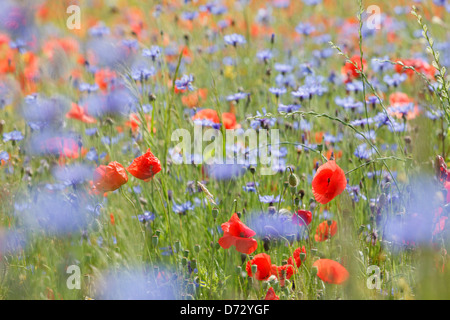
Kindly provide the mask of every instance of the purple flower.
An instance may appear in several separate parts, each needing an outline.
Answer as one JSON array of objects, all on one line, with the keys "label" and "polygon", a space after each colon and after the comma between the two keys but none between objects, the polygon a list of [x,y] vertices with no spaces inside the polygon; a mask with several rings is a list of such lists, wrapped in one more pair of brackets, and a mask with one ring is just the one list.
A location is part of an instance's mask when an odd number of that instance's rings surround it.
[{"label": "purple flower", "polygon": [[160,47],[156,46],[153,46],[149,49],[145,49],[142,51],[142,55],[145,57],[150,57],[152,60],[153,61],[160,55],[161,51]]},{"label": "purple flower", "polygon": [[287,92],[286,88],[281,88],[271,87],[273,88],[269,88],[269,92],[270,92],[276,96],[277,98],[281,95],[285,94]]},{"label": "purple flower", "polygon": [[246,40],[244,36],[237,34],[232,34],[230,35],[225,35],[224,38],[225,43],[229,45],[233,45],[235,47],[239,44],[245,44],[246,42]]},{"label": "purple flower", "polygon": [[192,87],[192,83],[194,80],[194,78],[192,74],[188,75],[183,75],[181,79],[175,81],[175,85],[178,90],[184,90],[188,89],[191,91],[195,90],[194,89],[193,85]]},{"label": "purple flower", "polygon": [[144,214],[140,215],[138,215],[138,220],[143,223],[151,221],[154,221],[155,217],[155,214],[151,212],[147,211],[145,211]]},{"label": "purple flower", "polygon": [[8,133],[4,133],[3,136],[3,140],[4,142],[11,141],[20,141],[24,138],[21,132],[16,130]]},{"label": "purple flower", "polygon": [[[267,203],[272,204],[280,202],[280,195],[276,196],[278,197],[271,196],[273,195],[269,195],[261,196],[260,194],[259,199],[260,201],[264,203]],[[281,199],[281,203],[282,202],[285,200]]]}]

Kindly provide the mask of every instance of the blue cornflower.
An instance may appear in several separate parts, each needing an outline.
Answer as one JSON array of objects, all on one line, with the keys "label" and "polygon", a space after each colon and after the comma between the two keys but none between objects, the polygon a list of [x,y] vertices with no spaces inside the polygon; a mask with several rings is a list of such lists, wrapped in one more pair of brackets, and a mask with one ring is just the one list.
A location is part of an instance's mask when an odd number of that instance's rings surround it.
[{"label": "blue cornflower", "polygon": [[78,87],[81,93],[82,92],[88,92],[88,93],[97,91],[99,88],[100,87],[96,84],[82,83],[80,83]]},{"label": "blue cornflower", "polygon": [[425,114],[428,118],[432,120],[436,120],[442,117],[443,115],[442,111],[438,110],[427,110],[425,113]]},{"label": "blue cornflower", "polygon": [[155,68],[153,67],[148,68],[144,67],[140,68],[133,68],[131,71],[131,77],[136,81],[147,81],[149,77],[155,75]]},{"label": "blue cornflower", "polygon": [[366,144],[361,144],[363,145],[359,145],[355,150],[354,155],[359,158],[362,159],[366,159],[364,160],[370,159],[370,158],[375,152],[372,147],[371,147]]},{"label": "blue cornflower", "polygon": [[190,202],[192,201],[187,201],[187,202],[179,204],[177,204],[174,202],[173,201],[173,206],[172,208],[174,212],[178,214],[185,215],[187,211],[193,210],[196,207]]},{"label": "blue cornflower", "polygon": [[301,101],[305,99],[311,99],[312,97],[312,95],[309,89],[309,87],[303,86],[300,87],[296,90],[298,91],[291,92],[291,95],[295,97],[300,99]]},{"label": "blue cornflower", "polygon": [[354,81],[346,84],[346,90],[350,92],[359,92],[363,91],[364,87],[363,86],[363,82],[361,81]]},{"label": "blue cornflower", "polygon": [[229,45],[233,45],[235,47],[239,44],[245,44],[246,42],[246,40],[244,36],[237,34],[232,34],[230,35],[225,35],[224,38],[225,43]]},{"label": "blue cornflower", "polygon": [[194,78],[192,74],[188,75],[182,75],[184,76],[180,79],[175,81],[175,85],[178,90],[186,90],[187,88],[191,91],[195,90],[194,89],[193,85],[192,87],[192,83],[194,80]]},{"label": "blue cornflower", "polygon": [[277,71],[284,75],[284,74],[292,72],[293,68],[292,66],[287,64],[275,63],[274,68]]},{"label": "blue cornflower", "polygon": [[297,33],[302,34],[306,36],[308,36],[316,30],[314,26],[308,23],[299,23],[296,27],[295,29]]},{"label": "blue cornflower", "polygon": [[271,87],[273,88],[269,88],[269,92],[270,92],[276,96],[277,98],[281,95],[285,94],[287,92],[286,88],[281,88]]},{"label": "blue cornflower", "polygon": [[138,215],[138,220],[143,223],[153,221],[155,218],[155,214],[149,211],[145,211],[142,215]]},{"label": "blue cornflower", "polygon": [[335,99],[335,103],[339,106],[343,107],[345,109],[359,109],[363,107],[364,106],[362,102],[358,101],[355,101],[353,97],[351,96],[349,96],[344,98],[336,97]]},{"label": "blue cornflower", "polygon": [[91,147],[91,148],[86,154],[85,158],[90,161],[98,162],[98,154],[95,148],[96,147]]},{"label": "blue cornflower", "polygon": [[407,79],[407,75],[405,73],[401,74],[395,73],[392,77],[388,75],[385,75],[383,79],[384,82],[389,86],[397,87]]},{"label": "blue cornflower", "polygon": [[198,12],[196,11],[192,11],[194,12],[183,12],[181,15],[182,19],[191,21],[195,19],[198,15]]},{"label": "blue cornflower", "polygon": [[4,142],[11,141],[20,141],[24,138],[21,132],[17,130],[7,133],[3,133],[3,140]]},{"label": "blue cornflower", "polygon": [[91,128],[89,128],[85,129],[85,134],[89,136],[92,136],[97,133],[98,129],[95,127]]},{"label": "blue cornflower", "polygon": [[161,50],[159,46],[153,46],[149,49],[144,49],[142,52],[142,56],[146,57],[150,57],[152,60],[153,61],[161,54]]},{"label": "blue cornflower", "polygon": [[275,79],[276,84],[280,87],[284,86],[285,87],[290,87],[294,88],[296,86],[296,82],[295,77],[293,74],[284,75],[280,74],[279,73]]},{"label": "blue cornflower", "polygon": [[8,152],[4,151],[3,151],[1,152],[0,153],[0,162],[3,161],[7,162],[9,159],[10,158]]},{"label": "blue cornflower", "polygon": [[294,104],[289,105],[285,105],[280,103],[278,107],[278,111],[280,112],[291,113],[300,109],[301,107],[301,105],[292,105]]},{"label": "blue cornflower", "polygon": [[256,193],[256,187],[260,185],[256,182],[251,182],[247,183],[244,187],[243,185],[243,190],[246,192],[251,192]]},{"label": "blue cornflower", "polygon": [[249,93],[242,92],[238,92],[240,93],[233,94],[226,97],[226,100],[229,101],[234,101],[238,102],[239,100],[247,98],[249,95]]},{"label": "blue cornflower", "polygon": [[[280,195],[276,196],[278,197],[271,196],[273,195],[269,195],[261,196],[260,194],[259,199],[260,201],[264,203],[267,203],[272,204],[280,202]],[[281,203],[282,202],[285,200],[281,199]]]}]

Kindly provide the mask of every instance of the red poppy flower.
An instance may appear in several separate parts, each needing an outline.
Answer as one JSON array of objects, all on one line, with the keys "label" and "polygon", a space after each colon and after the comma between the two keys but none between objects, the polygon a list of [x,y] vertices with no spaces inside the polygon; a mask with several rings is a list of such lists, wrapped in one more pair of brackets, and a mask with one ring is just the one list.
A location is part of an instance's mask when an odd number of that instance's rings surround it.
[{"label": "red poppy flower", "polygon": [[117,77],[115,72],[108,69],[99,69],[95,74],[95,81],[101,90],[113,89],[111,88],[113,87],[109,88],[113,82],[116,78]]},{"label": "red poppy flower", "polygon": [[313,179],[312,184],[312,190],[316,200],[320,203],[325,204],[329,202],[344,191],[346,187],[347,183],[344,171],[338,166],[334,160],[330,160],[321,166],[317,171]]},{"label": "red poppy flower", "polygon": [[224,125],[225,129],[229,129],[229,130],[233,129],[237,129],[240,128],[240,125],[236,123],[236,116],[232,113],[222,113],[222,121]]},{"label": "red poppy flower", "polygon": [[220,123],[220,119],[216,111],[212,109],[203,109],[199,111],[192,117],[192,120],[209,120],[215,123]]},{"label": "red poppy flower", "polygon": [[309,225],[311,223],[312,219],[312,214],[310,211],[302,210],[298,210],[298,212],[293,214],[292,219],[292,223],[301,226],[305,225]]},{"label": "red poppy flower", "polygon": [[221,227],[224,232],[224,236],[220,238],[218,242],[221,247],[225,249],[235,246],[237,251],[246,254],[250,254],[254,252],[257,248],[257,241],[251,237],[255,235],[256,233],[241,222],[237,214],[235,212],[228,222],[222,224]]},{"label": "red poppy flower", "polygon": [[286,279],[290,279],[295,272],[293,265],[289,264],[285,264],[287,265],[280,266],[272,265],[271,270],[271,274],[276,276],[279,281],[281,286],[283,287],[285,285],[285,281]]},{"label": "red poppy flower", "polygon": [[144,155],[140,156],[133,160],[132,164],[126,170],[135,177],[142,180],[147,181],[154,177],[157,173],[161,171],[161,165],[159,159],[153,155],[149,148]]},{"label": "red poppy flower", "polygon": [[[402,62],[405,66],[410,67],[412,67],[417,71],[428,76],[429,79],[434,79],[436,73],[436,69],[425,61],[420,59],[403,59],[396,61],[398,62]],[[405,69],[402,65],[396,64],[395,69],[397,73],[404,73],[411,77],[413,76],[415,72],[413,70],[409,69]]]},{"label": "red poppy flower", "polygon": [[[130,113],[129,121],[127,121],[125,122],[125,126],[130,127],[133,133],[134,132],[138,131],[138,130],[141,124],[141,120],[137,114],[133,113],[131,115]],[[144,116],[146,122],[148,131],[152,130],[151,129],[151,123],[152,119],[151,116],[147,115]],[[156,133],[156,128],[153,128],[153,132]]]},{"label": "red poppy flower", "polygon": [[291,265],[294,265],[293,260],[294,257],[294,259],[297,267],[298,269],[301,265],[302,261],[300,257],[300,253],[304,253],[306,256],[306,250],[304,245],[302,248],[298,248],[294,250],[293,257],[291,257],[290,256],[287,263]]},{"label": "red poppy flower", "polygon": [[319,259],[312,265],[318,269],[317,275],[322,281],[333,284],[341,284],[345,282],[349,278],[349,274],[345,267],[339,263],[333,260],[327,259]]},{"label": "red poppy flower", "polygon": [[94,172],[93,180],[95,189],[101,192],[105,192],[117,190],[119,187],[128,182],[128,177],[124,167],[118,162],[115,161],[108,164],[107,166],[103,165],[99,166]]},{"label": "red poppy flower", "polygon": [[[350,59],[352,63],[348,62],[346,62],[346,63],[342,69],[342,74],[346,76],[347,77],[346,82],[352,81],[352,80],[360,77],[360,75],[357,71],[361,71],[361,57],[357,55],[355,55]],[[367,63],[365,59],[363,59],[363,63],[364,71],[367,67]],[[354,64],[356,64],[356,68]]]},{"label": "red poppy flower", "polygon": [[279,296],[276,295],[274,290],[271,286],[267,292],[266,297],[265,295],[265,300],[280,300]]},{"label": "red poppy flower", "polygon": [[[256,255],[253,259],[247,262],[246,269],[248,276],[251,277],[255,276],[256,279],[262,281],[267,280],[271,275],[271,269],[272,267],[271,260],[270,256],[264,253],[261,253]],[[257,270],[255,275],[252,274],[251,266],[253,265],[257,265]]]},{"label": "red poppy flower", "polygon": [[[192,120],[208,120],[215,123],[219,123],[221,122],[219,117],[216,111],[212,109],[203,109],[198,112],[192,117]],[[226,129],[235,129],[240,127],[240,125],[236,123],[236,118],[234,114],[232,113],[222,113],[222,121]]]},{"label": "red poppy flower", "polygon": [[77,105],[78,104],[72,103],[72,109],[66,114],[66,118],[79,120],[80,121],[91,124],[97,122],[96,119],[88,115],[84,108]]},{"label": "red poppy flower", "polygon": [[315,241],[320,242],[324,241],[332,237],[336,234],[337,230],[337,223],[334,221],[332,221],[331,226],[328,226],[328,221],[324,221],[317,227],[315,237]]}]

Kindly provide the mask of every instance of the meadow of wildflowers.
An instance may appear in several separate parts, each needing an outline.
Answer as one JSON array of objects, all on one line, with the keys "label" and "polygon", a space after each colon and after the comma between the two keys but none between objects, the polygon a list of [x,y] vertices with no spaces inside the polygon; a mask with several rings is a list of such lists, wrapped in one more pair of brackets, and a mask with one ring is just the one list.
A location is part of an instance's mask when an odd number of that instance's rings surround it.
[{"label": "meadow of wildflowers", "polygon": [[450,299],[449,230],[450,177],[448,173],[450,121],[450,82],[446,67],[450,67],[450,1],[414,0],[212,0],[130,1],[121,0],[0,0],[0,299],[100,300],[105,299],[194,300],[367,300]]}]

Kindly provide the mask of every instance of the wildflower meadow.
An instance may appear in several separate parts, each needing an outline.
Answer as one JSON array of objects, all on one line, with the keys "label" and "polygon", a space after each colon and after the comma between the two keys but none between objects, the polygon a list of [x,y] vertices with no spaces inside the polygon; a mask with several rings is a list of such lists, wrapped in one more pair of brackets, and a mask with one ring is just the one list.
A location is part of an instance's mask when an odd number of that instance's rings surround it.
[{"label": "wildflower meadow", "polygon": [[[450,243],[450,176],[446,165],[450,160],[450,78],[446,68],[450,66],[450,0],[147,0],[0,0],[0,300],[143,300],[214,301],[319,300],[413,300],[450,299],[450,271],[448,250]],[[175,313],[196,315],[208,310],[175,307]],[[228,314],[239,312],[236,306],[219,310]],[[246,311],[266,313],[262,306]]]}]

